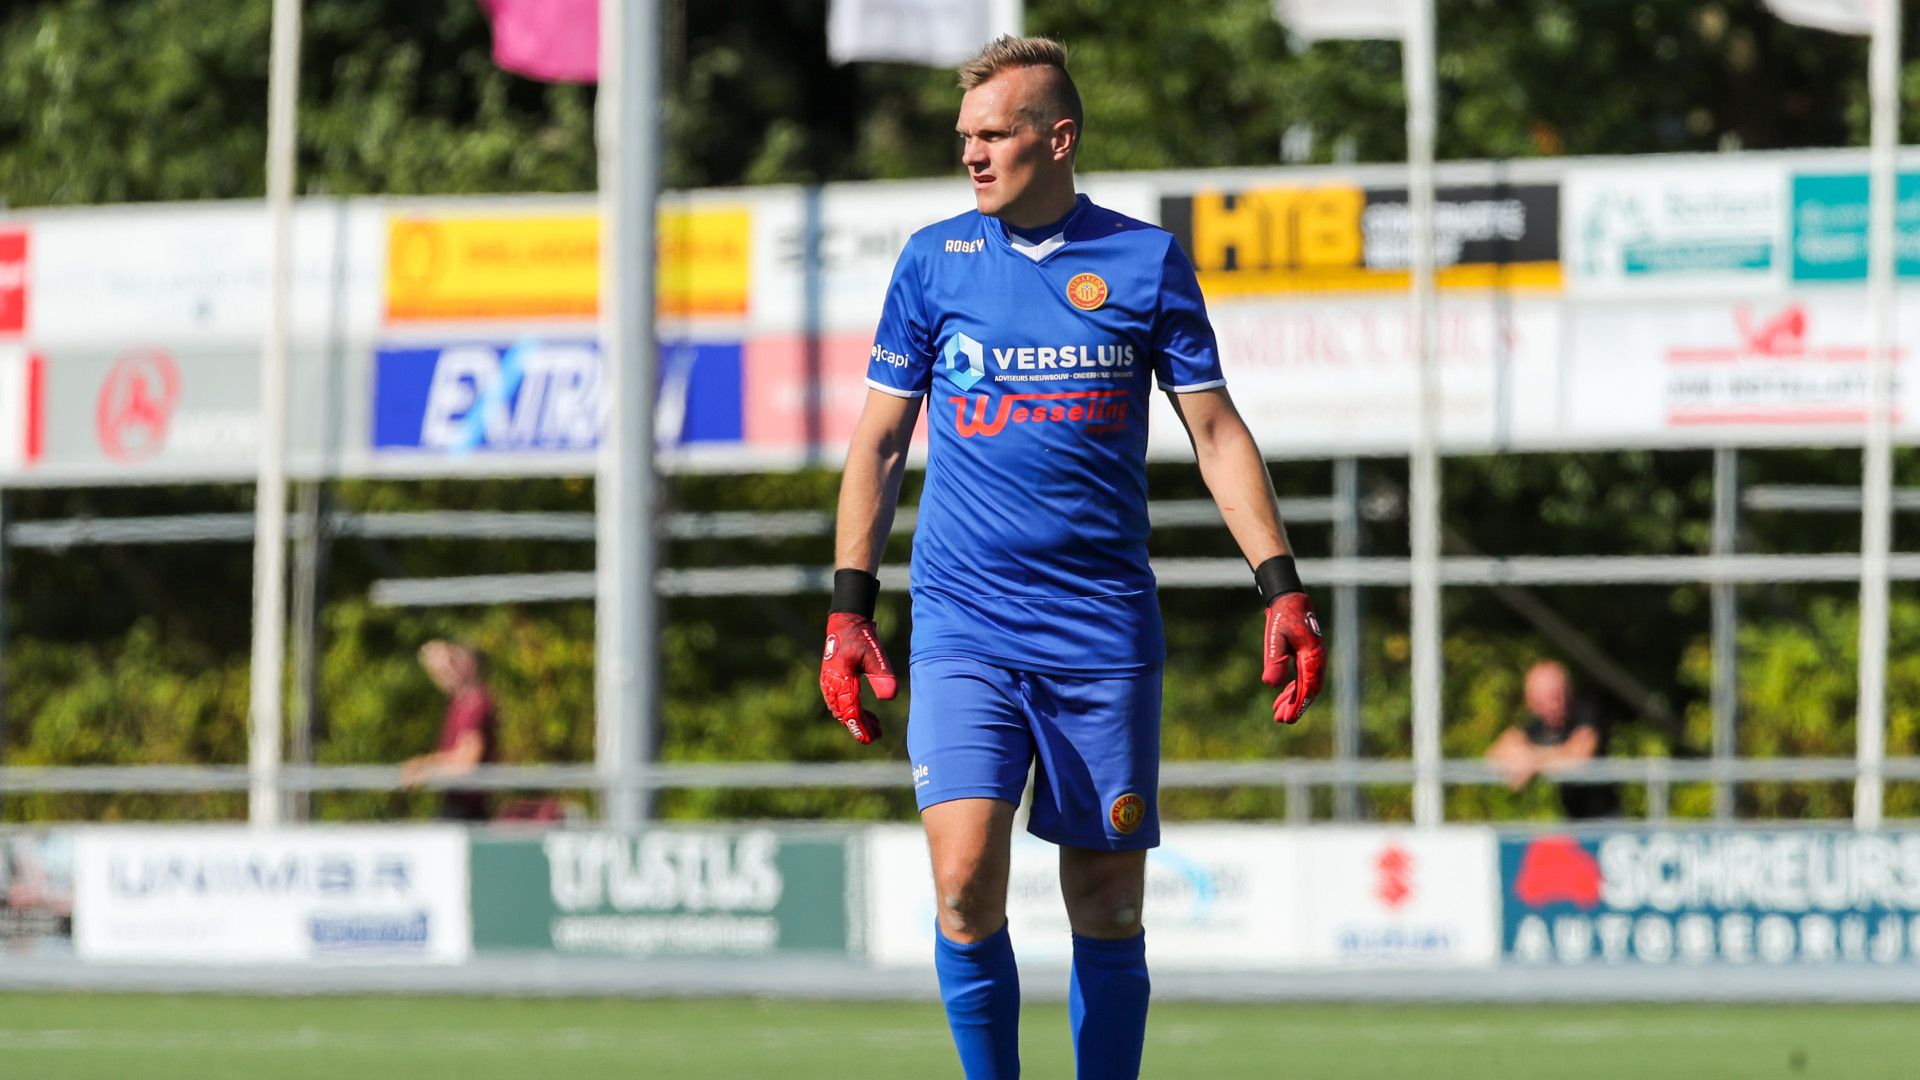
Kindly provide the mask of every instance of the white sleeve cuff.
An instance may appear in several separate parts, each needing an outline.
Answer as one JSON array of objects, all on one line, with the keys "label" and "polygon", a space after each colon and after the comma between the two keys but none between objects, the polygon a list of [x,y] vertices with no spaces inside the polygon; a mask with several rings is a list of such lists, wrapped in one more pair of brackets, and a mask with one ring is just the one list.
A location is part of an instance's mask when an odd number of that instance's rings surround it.
[{"label": "white sleeve cuff", "polygon": [[871,378],[867,378],[866,383],[870,388],[892,396],[908,399],[913,399],[925,396],[927,390],[910,391],[891,386]]},{"label": "white sleeve cuff", "polygon": [[1226,380],[1222,378],[1199,383],[1171,386],[1162,384],[1161,389],[1173,393],[1186,393],[1222,387],[1226,385]]}]

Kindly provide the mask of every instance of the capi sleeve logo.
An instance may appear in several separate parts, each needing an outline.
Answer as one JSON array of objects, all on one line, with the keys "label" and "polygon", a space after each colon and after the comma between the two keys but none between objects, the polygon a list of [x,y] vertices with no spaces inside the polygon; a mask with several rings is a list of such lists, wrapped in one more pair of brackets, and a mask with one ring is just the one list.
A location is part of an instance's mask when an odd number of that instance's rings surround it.
[{"label": "capi sleeve logo", "polygon": [[1084,311],[1092,311],[1102,306],[1108,297],[1109,288],[1106,282],[1097,274],[1086,272],[1075,275],[1066,285],[1066,296],[1070,303]]}]

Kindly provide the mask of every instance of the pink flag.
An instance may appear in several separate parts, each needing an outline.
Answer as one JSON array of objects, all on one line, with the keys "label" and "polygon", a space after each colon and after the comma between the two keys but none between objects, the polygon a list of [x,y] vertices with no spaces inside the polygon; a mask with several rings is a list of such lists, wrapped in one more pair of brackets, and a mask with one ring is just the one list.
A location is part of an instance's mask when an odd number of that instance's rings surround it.
[{"label": "pink flag", "polygon": [[491,20],[494,38],[493,58],[499,67],[541,81],[590,83],[598,81],[600,0],[478,0]]}]

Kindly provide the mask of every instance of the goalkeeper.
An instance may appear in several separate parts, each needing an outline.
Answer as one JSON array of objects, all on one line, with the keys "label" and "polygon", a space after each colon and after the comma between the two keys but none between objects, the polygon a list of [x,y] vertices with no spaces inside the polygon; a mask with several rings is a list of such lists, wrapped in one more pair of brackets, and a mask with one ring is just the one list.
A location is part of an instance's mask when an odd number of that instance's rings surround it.
[{"label": "goalkeeper", "polygon": [[915,233],[902,252],[889,288],[868,367],[868,396],[849,449],[839,500],[835,584],[820,683],[832,713],[862,744],[880,736],[878,720],[859,701],[862,674],[880,699],[893,697],[897,683],[871,622],[879,581],[874,577],[895,508],[912,434],[924,399],[932,432],[913,558],[912,698],[906,742],[931,857],[936,897],[935,967],[959,1057],[969,1080],[1018,1076],[1019,983],[1005,913],[1013,812],[1037,760],[1029,832],[1058,845],[1061,886],[1073,934],[1070,1015],[1079,1077],[1112,1080],[1138,1076],[1149,998],[1142,916],[1146,851],[1159,843],[1157,795],[1163,639],[1154,578],[1148,566],[1145,459],[1150,380],[1167,392],[1192,441],[1202,475],[1250,566],[1265,609],[1263,679],[1282,688],[1272,714],[1282,724],[1297,721],[1321,686],[1323,653],[1319,628],[1296,573],[1263,458],[1226,392],[1213,335],[1190,263],[1169,234],[1077,196],[1073,169],[1082,129],[1082,107],[1059,44],[1040,38],[1000,38],[962,69],[958,135],[978,208]]}]

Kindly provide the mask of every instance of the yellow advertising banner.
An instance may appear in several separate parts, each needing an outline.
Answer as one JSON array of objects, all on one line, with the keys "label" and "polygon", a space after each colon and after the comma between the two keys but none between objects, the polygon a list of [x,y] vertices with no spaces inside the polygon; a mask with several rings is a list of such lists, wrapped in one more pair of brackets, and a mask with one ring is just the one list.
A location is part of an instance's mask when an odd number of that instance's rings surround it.
[{"label": "yellow advertising banner", "polygon": [[[386,322],[592,318],[599,312],[599,217],[590,213],[455,217],[396,214],[389,223],[386,287]],[[747,314],[751,253],[751,211],[743,207],[662,210],[658,217],[657,293],[662,317],[738,317]]]},{"label": "yellow advertising banner", "polygon": [[696,209],[663,210],[658,216],[658,276],[656,285],[662,317],[703,318],[746,316],[748,310],[751,258],[751,211],[744,207],[704,207]]}]

